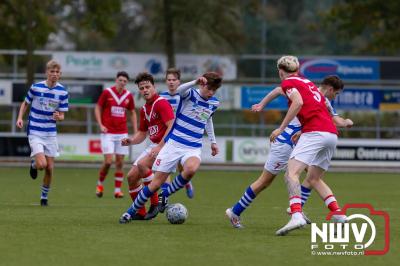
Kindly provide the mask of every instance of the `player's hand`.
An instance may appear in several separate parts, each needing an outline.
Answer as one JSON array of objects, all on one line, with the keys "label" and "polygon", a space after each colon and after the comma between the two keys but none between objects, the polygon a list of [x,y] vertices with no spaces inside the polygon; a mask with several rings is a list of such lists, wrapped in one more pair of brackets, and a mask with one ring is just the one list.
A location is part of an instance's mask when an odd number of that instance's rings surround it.
[{"label": "player's hand", "polygon": [[64,113],[57,111],[56,110],[53,114],[53,119],[57,121],[61,121],[64,120]]},{"label": "player's hand", "polygon": [[151,149],[150,154],[151,158],[154,158],[154,160],[157,156],[162,147],[159,145],[155,146],[155,147]]},{"label": "player's hand", "polygon": [[350,119],[345,119],[346,126],[347,128],[351,128],[354,124],[352,120]]},{"label": "player's hand", "polygon": [[262,104],[258,103],[253,105],[252,104],[251,111],[255,112],[259,112],[263,110],[264,106]]},{"label": "player's hand", "polygon": [[108,131],[106,127],[102,125],[100,125],[100,129],[102,133],[107,133],[107,131]]},{"label": "player's hand", "polygon": [[131,145],[132,141],[131,138],[123,138],[121,141],[121,145],[123,146],[127,146]]},{"label": "player's hand", "polygon": [[300,131],[299,131],[295,133],[291,138],[292,143],[297,144],[298,141],[300,137],[302,132]]},{"label": "player's hand", "polygon": [[16,125],[18,128],[22,128],[23,126],[23,120],[21,119],[17,119]]},{"label": "player's hand", "polygon": [[212,143],[211,146],[211,155],[214,156],[218,154],[219,153],[219,149],[216,143]]},{"label": "player's hand", "polygon": [[204,77],[203,76],[199,77],[196,81],[196,84],[203,85],[203,86],[207,84],[207,79]]},{"label": "player's hand", "polygon": [[277,137],[281,134],[283,130],[282,131],[279,127],[278,129],[276,129],[271,133],[270,138],[270,142],[273,143],[275,142]]}]

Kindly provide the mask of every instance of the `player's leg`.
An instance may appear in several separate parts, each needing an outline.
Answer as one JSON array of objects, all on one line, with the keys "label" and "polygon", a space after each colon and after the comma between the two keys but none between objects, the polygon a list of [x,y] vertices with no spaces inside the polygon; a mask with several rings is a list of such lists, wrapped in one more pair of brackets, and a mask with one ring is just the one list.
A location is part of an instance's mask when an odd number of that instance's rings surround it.
[{"label": "player's leg", "polygon": [[[186,193],[187,197],[191,199],[194,197],[194,187],[192,183],[192,181],[190,181],[185,185]],[[178,162],[177,170],[180,174],[183,170],[183,166],[179,163]]]},{"label": "player's leg", "polygon": [[111,166],[113,159],[113,154],[104,154],[104,159],[99,172],[99,177],[97,181],[96,190],[96,196],[100,198],[101,197],[103,196],[104,188],[104,182]]},{"label": "player's leg", "polygon": [[[148,186],[154,178],[154,175],[151,169],[152,166],[154,162],[154,158],[148,154],[144,157],[142,158],[138,164],[139,170],[139,174],[143,183],[144,186]],[[157,216],[158,212],[157,208],[158,202],[158,195],[157,191],[155,191],[150,198],[150,207],[145,217],[146,221],[152,219]]]},{"label": "player's leg", "polygon": [[40,202],[41,206],[48,206],[48,194],[50,191],[51,184],[53,175],[54,163],[54,159],[55,158],[46,156],[45,158],[46,160],[46,167],[44,168],[45,172],[42,185],[41,188],[41,198]]},{"label": "player's leg", "polygon": [[[335,212],[341,210],[339,205],[332,191],[328,185],[324,182],[322,180],[325,170],[316,166],[311,166],[309,169],[309,173],[307,176],[307,180],[319,195],[326,205],[331,212]],[[342,223],[346,222],[347,217],[345,215],[341,215],[337,214],[332,216],[332,221]]]},{"label": "player's leg", "polygon": [[[155,173],[154,177],[150,184],[142,189],[132,205],[122,216],[120,219],[120,223],[126,223],[130,221],[130,217],[137,212],[137,210],[144,206],[147,201],[165,182],[170,173],[174,171],[178,162],[184,154],[182,150],[167,142],[164,146],[160,151],[157,157],[154,162],[152,169]],[[160,203],[157,208],[157,215],[160,205]],[[161,195],[162,198],[162,192]]]},{"label": "player's leg", "polygon": [[[134,164],[133,164],[130,170],[127,175],[128,184],[129,190],[129,194],[133,202],[136,198],[142,188],[143,188],[141,183],[138,166]],[[138,209],[135,215],[130,218],[133,220],[144,220],[144,218],[146,214],[146,209],[144,205],[142,208]]]},{"label": "player's leg", "polygon": [[[327,184],[326,184],[321,180],[324,174],[327,170],[329,168],[330,162],[335,150],[337,141],[337,135],[330,133],[322,132],[321,135],[323,140],[322,144],[324,148],[320,152],[316,154],[308,170],[307,179],[311,186],[316,190],[327,206],[331,212],[340,211],[340,208],[334,195],[332,191]],[[347,221],[347,217],[344,215],[333,215],[332,218],[333,221],[342,223]]]},{"label": "player's leg", "polygon": [[259,193],[269,186],[272,182],[276,176],[276,175],[264,169],[262,173],[257,180],[250,185],[246,190],[238,202],[232,207],[226,210],[226,214],[230,220],[231,223],[234,228],[241,228],[243,227],[240,222],[240,216],[250,205]]},{"label": "player's leg", "polygon": [[299,179],[301,174],[308,165],[292,157],[288,162],[288,167],[286,172],[284,178],[287,188],[289,196],[289,202],[291,217],[290,221],[283,227],[276,231],[276,235],[285,235],[289,232],[295,229],[302,228],[307,223],[302,214],[302,210],[300,192],[300,184]]},{"label": "player's leg", "polygon": [[115,165],[114,184],[114,197],[117,198],[123,198],[123,193],[121,190],[121,188],[123,183],[124,175],[123,171],[124,155],[122,154],[116,154],[115,157]]},{"label": "player's leg", "polygon": [[114,144],[115,160],[115,168],[114,181],[115,179],[114,186],[114,197],[117,198],[121,198],[124,196],[121,190],[121,189],[123,182],[124,177],[123,168],[124,160],[125,156],[129,154],[129,147],[127,146],[122,146],[121,141],[123,138],[127,138],[129,134],[121,134],[113,136],[115,137],[115,138],[113,142]]},{"label": "player's leg", "polygon": [[158,190],[168,177],[169,173],[160,172],[156,172],[154,176],[154,178],[149,185],[150,186],[145,186],[138,194],[138,195],[132,204],[124,214],[120,217],[119,221],[121,224],[128,223],[141,208],[145,205],[148,200],[153,194],[155,192]]},{"label": "player's leg", "polygon": [[172,194],[183,188],[188,182],[192,179],[200,165],[201,161],[200,157],[198,155],[194,155],[189,157],[185,156],[182,159],[183,171],[177,175],[171,183],[172,184],[164,184],[162,193],[164,197],[168,197]]},{"label": "player's leg", "polygon": [[31,158],[34,158],[31,160],[30,169],[30,175],[32,179],[36,179],[38,174],[38,170],[42,170],[46,168],[47,164],[46,158],[45,157],[44,148],[45,144],[43,140],[39,137],[35,136],[29,136],[29,143],[31,150]]},{"label": "player's leg", "polygon": [[104,185],[103,184],[106,178],[112,163],[115,147],[114,142],[111,138],[111,134],[101,134],[101,147],[104,158],[104,159],[99,171],[99,175],[96,187],[96,193],[97,197],[102,197],[103,195],[104,189]]}]

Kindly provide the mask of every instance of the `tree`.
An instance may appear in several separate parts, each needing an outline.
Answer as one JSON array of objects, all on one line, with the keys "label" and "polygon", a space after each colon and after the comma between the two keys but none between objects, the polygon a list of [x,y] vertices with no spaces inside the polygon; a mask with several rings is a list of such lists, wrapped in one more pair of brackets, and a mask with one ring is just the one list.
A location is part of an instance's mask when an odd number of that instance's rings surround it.
[{"label": "tree", "polygon": [[168,59],[168,66],[173,68],[175,60],[174,58],[176,50],[191,50],[191,52],[200,52],[208,49],[221,53],[231,52],[237,49],[243,41],[244,35],[241,18],[240,1],[234,0],[205,1],[201,0],[194,0],[190,1],[182,0],[164,0],[160,1],[154,1],[151,7],[155,12],[150,13],[150,17],[149,21],[154,33],[155,38],[164,43],[164,49]]},{"label": "tree", "polygon": [[345,0],[333,6],[325,15],[325,23],[330,27],[336,29],[339,37],[343,40],[350,40],[357,43],[360,46],[359,51],[369,51],[381,54],[398,54],[400,47],[400,1],[394,0],[380,1],[382,0]]},{"label": "tree", "polygon": [[[0,47],[7,49],[21,49],[26,50],[27,54],[26,61],[27,84],[32,84],[34,80],[34,50],[41,48],[47,43],[51,34],[56,34],[67,28],[73,31],[101,34],[108,37],[112,36],[116,27],[115,23],[109,14],[120,11],[121,6],[120,1],[110,0],[104,0],[100,1],[92,0],[60,0],[56,1],[46,0],[3,0],[0,5],[0,27],[2,30],[2,36],[0,39]],[[77,20],[77,24],[65,24],[65,17],[73,17]]]}]

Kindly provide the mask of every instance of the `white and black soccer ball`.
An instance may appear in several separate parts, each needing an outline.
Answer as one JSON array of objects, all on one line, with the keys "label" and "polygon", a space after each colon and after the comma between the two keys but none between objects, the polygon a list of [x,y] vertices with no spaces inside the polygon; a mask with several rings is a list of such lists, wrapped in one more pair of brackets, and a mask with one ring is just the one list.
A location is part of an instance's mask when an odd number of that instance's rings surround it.
[{"label": "white and black soccer ball", "polygon": [[180,224],[184,223],[188,216],[188,211],[184,205],[180,203],[175,203],[177,204],[172,204],[167,207],[166,212],[166,217],[168,221],[172,224]]}]

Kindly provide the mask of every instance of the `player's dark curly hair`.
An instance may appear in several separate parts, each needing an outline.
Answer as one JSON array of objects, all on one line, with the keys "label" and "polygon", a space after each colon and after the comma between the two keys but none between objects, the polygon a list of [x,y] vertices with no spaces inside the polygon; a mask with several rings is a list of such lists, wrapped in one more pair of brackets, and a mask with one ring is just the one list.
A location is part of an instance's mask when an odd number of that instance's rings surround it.
[{"label": "player's dark curly hair", "polygon": [[135,83],[138,85],[139,83],[143,81],[147,81],[151,82],[152,85],[154,85],[154,79],[152,75],[147,72],[142,72],[138,74],[135,79]]},{"label": "player's dark curly hair", "polygon": [[343,90],[344,89],[344,85],[343,81],[337,76],[335,75],[331,75],[326,77],[325,77],[322,82],[322,85],[332,86],[335,91],[339,90]]},{"label": "player's dark curly hair", "polygon": [[203,77],[207,79],[207,85],[208,87],[216,90],[217,89],[221,86],[222,82],[222,78],[221,75],[216,72],[205,72],[207,73],[203,74]]}]

